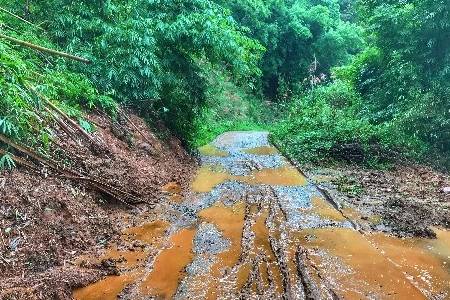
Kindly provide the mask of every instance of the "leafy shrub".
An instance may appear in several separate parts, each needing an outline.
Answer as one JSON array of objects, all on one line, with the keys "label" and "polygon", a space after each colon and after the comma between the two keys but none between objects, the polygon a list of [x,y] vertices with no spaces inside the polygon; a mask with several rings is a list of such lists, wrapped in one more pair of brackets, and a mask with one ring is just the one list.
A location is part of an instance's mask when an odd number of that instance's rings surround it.
[{"label": "leafy shrub", "polygon": [[192,120],[205,101],[206,81],[201,66],[203,61],[218,65],[227,64],[227,70],[237,80],[249,80],[259,74],[258,64],[263,48],[258,42],[247,37],[225,9],[210,0],[186,0],[180,1],[168,0],[86,1],[53,0],[40,3],[34,6],[33,15],[36,20],[42,21],[50,18],[52,22],[46,28],[60,45],[75,53],[80,53],[92,60],[92,65],[75,69],[88,76],[99,90],[138,110],[145,115],[151,115],[155,111],[175,133],[185,139],[192,129]]},{"label": "leafy shrub", "polygon": [[325,85],[296,98],[292,101],[289,112],[286,118],[276,125],[273,131],[273,140],[287,155],[299,161],[306,162],[312,162],[329,161],[335,159],[344,159],[349,161],[372,164],[387,158],[384,152],[388,150],[383,147],[391,142],[384,136],[386,132],[382,129],[370,124],[364,117],[359,115],[358,109],[361,100],[350,85],[340,81],[335,82]]},{"label": "leafy shrub", "polygon": [[[113,99],[105,95],[101,95],[86,76],[68,70],[67,62],[63,59],[48,56],[37,51],[22,47],[0,39],[0,133],[27,145],[35,147],[37,150],[46,152],[54,134],[49,128],[53,119],[43,107],[43,97],[49,99],[63,111],[73,117],[83,120],[83,114],[86,109],[100,108],[111,114],[115,112],[117,105]],[[17,28],[18,30],[2,30],[6,34],[50,48],[58,48],[46,38],[41,38],[41,32],[14,18],[1,13],[0,18],[0,24],[8,23],[8,28]],[[7,156],[3,156],[3,165],[8,167],[12,166]],[[3,150],[8,150],[6,145],[0,144]],[[39,96],[35,93],[34,89],[43,95]]]},{"label": "leafy shrub", "polygon": [[390,130],[393,135],[399,136],[398,141],[408,147],[410,156],[425,159],[437,160],[440,167],[450,167],[450,104],[448,100],[450,96],[450,31],[449,6],[441,1],[415,1],[359,1],[359,12],[363,26],[369,29],[371,46],[356,57],[350,65],[336,70],[336,77],[350,83],[361,96],[362,101],[361,110],[372,125],[383,125]]},{"label": "leafy shrub", "polygon": [[363,31],[361,27],[343,20],[340,2],[336,0],[326,1],[301,1],[271,0],[267,1],[261,0],[228,0],[218,2],[225,6],[230,8],[239,24],[248,27],[252,38],[256,38],[267,50],[261,62],[261,67],[263,74],[261,85],[267,97],[273,99],[282,97],[287,93],[288,97],[294,86],[308,77],[310,65],[316,58],[319,62],[317,72],[328,74],[331,67],[343,65],[349,62],[352,56],[364,48]]}]

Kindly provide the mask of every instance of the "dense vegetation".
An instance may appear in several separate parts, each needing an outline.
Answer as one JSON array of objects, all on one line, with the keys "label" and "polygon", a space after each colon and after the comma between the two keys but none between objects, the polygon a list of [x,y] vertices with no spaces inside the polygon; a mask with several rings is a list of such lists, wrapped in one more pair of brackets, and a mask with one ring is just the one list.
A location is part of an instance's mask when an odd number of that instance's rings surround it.
[{"label": "dense vegetation", "polygon": [[[444,1],[361,1],[356,2],[358,22],[365,30],[367,47],[355,56],[349,65],[330,69],[334,80],[318,87],[317,91],[310,91],[293,101],[292,112],[298,115],[304,115],[314,120],[316,129],[312,129],[303,119],[292,115],[281,125],[277,134],[277,138],[281,144],[295,155],[298,147],[305,146],[313,151],[307,151],[314,155],[335,153],[343,143],[356,143],[363,146],[368,160],[377,159],[377,155],[392,157],[392,151],[403,156],[443,159],[437,163],[441,166],[449,166],[450,136],[450,82],[450,23],[449,14],[450,6]],[[312,132],[317,141],[311,141],[309,136]],[[385,151],[379,152],[380,146]],[[291,137],[295,131],[295,138]]]},{"label": "dense vegetation", "polygon": [[[333,159],[342,159],[372,165],[398,158],[433,159],[441,167],[450,167],[450,5],[445,1],[318,0],[178,0],[74,1],[62,0],[38,1],[0,0],[0,7],[33,23],[28,23],[0,9],[0,33],[50,48],[61,50],[90,59],[89,65],[31,50],[0,38],[0,131],[11,138],[34,145],[45,153],[53,137],[47,125],[49,116],[42,108],[42,97],[49,99],[88,130],[96,129],[82,118],[84,111],[95,108],[105,111],[113,117],[118,106],[131,107],[149,120],[162,119],[174,133],[191,146],[203,145],[216,135],[227,130],[271,129],[275,143],[290,156],[298,160],[315,162]],[[9,160],[4,156],[1,162],[5,167]]]}]

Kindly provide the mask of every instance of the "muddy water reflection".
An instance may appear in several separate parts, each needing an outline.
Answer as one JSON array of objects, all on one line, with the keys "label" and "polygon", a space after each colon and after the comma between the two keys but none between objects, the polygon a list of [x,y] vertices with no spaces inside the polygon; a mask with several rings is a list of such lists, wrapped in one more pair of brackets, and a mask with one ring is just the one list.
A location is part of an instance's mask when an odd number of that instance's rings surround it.
[{"label": "muddy water reflection", "polygon": [[383,252],[396,267],[403,272],[408,279],[426,296],[431,298],[435,295],[440,295],[450,297],[450,232],[436,229],[437,236],[437,240],[415,239],[411,238],[407,239],[400,239],[382,234],[376,234],[368,237],[369,241],[376,247]]},{"label": "muddy water reflection", "polygon": [[[109,300],[117,299],[119,294],[123,291],[126,286],[135,282],[145,274],[144,267],[151,250],[148,246],[160,243],[163,236],[169,224],[164,221],[156,221],[137,227],[133,227],[123,230],[122,240],[124,244],[130,243],[127,250],[119,250],[115,244],[111,246],[99,260],[94,259],[89,262],[94,263],[100,263],[105,260],[115,261],[118,268],[122,274],[119,276],[108,276],[104,279],[86,287],[75,290],[73,294],[74,299],[79,300]],[[136,240],[142,242],[144,247],[133,247],[132,244]]]},{"label": "muddy water reflection", "polygon": [[129,240],[138,240],[142,242],[150,245],[154,243],[157,238],[161,237],[167,229],[169,227],[169,223],[161,220],[156,220],[158,221],[151,222],[138,227],[132,227],[124,230],[124,239]]},{"label": "muddy water reflection", "polygon": [[332,282],[335,292],[345,299],[446,299],[450,290],[450,274],[446,265],[450,262],[450,258],[440,257],[433,252],[445,243],[444,249],[449,249],[450,245],[445,239],[446,233],[442,234],[441,239],[436,240],[412,239],[400,239],[382,234],[363,235],[356,231],[350,229],[336,228],[305,230],[297,235],[302,237],[295,241],[309,249],[312,259],[322,274]]},{"label": "muddy water reflection", "polygon": [[210,144],[207,145],[199,148],[199,150],[200,154],[206,156],[222,157],[226,157],[229,155],[228,152],[223,151],[214,146]]},{"label": "muddy water reflection", "polygon": [[304,210],[305,213],[310,213],[315,214],[324,219],[326,219],[334,221],[342,222],[347,220],[342,213],[337,210],[328,202],[323,198],[321,197],[315,196],[311,198],[312,205],[313,206],[309,209]]},{"label": "muddy water reflection", "polygon": [[244,223],[244,210],[245,208],[243,203],[239,203],[231,207],[227,207],[223,204],[219,204],[213,207],[204,210],[199,213],[200,218],[205,221],[216,225],[222,232],[225,238],[229,240],[231,244],[228,250],[219,254],[217,257],[218,261],[212,266],[207,278],[200,278],[203,280],[205,279],[209,281],[207,295],[207,299],[216,299],[221,294],[218,280],[224,276],[224,272],[230,271],[232,267],[236,265],[241,254],[241,241]]},{"label": "muddy water reflection", "polygon": [[244,152],[249,154],[260,155],[273,155],[278,153],[278,151],[275,147],[267,146],[263,146],[261,147],[257,147],[245,150]]},{"label": "muddy water reflection", "polygon": [[397,268],[392,264],[358,232],[350,229],[318,229],[305,231],[303,234],[312,237],[307,241],[302,239],[300,242],[310,249],[321,249],[315,253],[319,268],[336,282],[335,291],[345,299],[366,299],[372,297],[379,299],[406,297],[410,297],[410,299],[423,299],[421,292],[411,284]]},{"label": "muddy water reflection", "polygon": [[118,299],[118,296],[123,290],[127,285],[133,283],[139,276],[141,272],[137,271],[132,273],[128,273],[118,276],[109,276],[104,279],[86,287],[81,289],[75,290],[72,297],[76,300],[114,300]]},{"label": "muddy water reflection", "polygon": [[279,269],[277,264],[277,260],[274,253],[269,241],[270,236],[270,232],[266,225],[267,220],[269,216],[268,210],[263,210],[259,216],[256,219],[252,229],[255,235],[255,241],[254,239],[255,246],[254,253],[260,253],[264,255],[265,261],[260,264],[259,268],[264,270],[261,274],[262,284],[265,290],[269,289],[269,282],[272,282],[275,290],[279,293],[283,293],[283,288],[282,277]]}]

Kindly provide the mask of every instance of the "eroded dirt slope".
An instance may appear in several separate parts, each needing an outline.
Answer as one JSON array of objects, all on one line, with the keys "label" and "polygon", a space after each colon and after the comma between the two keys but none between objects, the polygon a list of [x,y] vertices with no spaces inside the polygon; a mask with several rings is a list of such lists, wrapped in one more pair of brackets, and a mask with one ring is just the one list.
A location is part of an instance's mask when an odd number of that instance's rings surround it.
[{"label": "eroded dirt slope", "polygon": [[[126,205],[87,187],[80,182],[48,176],[46,167],[41,169],[41,175],[23,168],[17,168],[13,172],[0,172],[0,299],[71,299],[71,290],[108,274],[118,273],[113,261],[105,261],[81,267],[74,262],[75,258],[86,253],[92,256],[116,239],[127,218],[132,218],[137,215],[154,215],[153,211],[148,204],[130,206]],[[69,161],[72,168],[142,199],[148,203],[161,201],[163,197],[161,186],[175,181],[186,187],[193,171],[196,169],[196,163],[184,150],[175,137],[163,142],[155,138],[143,120],[131,114],[128,121],[112,122],[109,118],[99,115],[90,115],[90,120],[99,126],[93,135],[108,147],[108,153],[99,153],[93,152],[83,144],[77,144],[66,136],[61,135],[57,142],[61,147],[55,147],[54,154],[56,159]]]},{"label": "eroded dirt slope", "polygon": [[[432,169],[428,167],[403,163],[399,164],[388,170],[370,170],[348,165],[324,168],[309,167],[306,172],[315,183],[328,192],[330,196],[344,207],[349,206],[357,208],[361,213],[359,223],[366,223],[366,230],[384,231],[392,233],[400,237],[417,237],[434,238],[435,234],[432,228],[437,226],[450,229],[450,191],[446,191],[450,186],[450,176]],[[380,218],[378,223],[363,222],[369,215],[376,215]]]}]

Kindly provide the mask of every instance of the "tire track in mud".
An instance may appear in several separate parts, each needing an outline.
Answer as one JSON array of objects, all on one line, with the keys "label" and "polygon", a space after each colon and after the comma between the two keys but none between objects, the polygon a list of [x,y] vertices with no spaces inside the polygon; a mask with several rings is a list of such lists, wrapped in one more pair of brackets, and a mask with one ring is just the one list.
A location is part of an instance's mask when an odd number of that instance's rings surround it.
[{"label": "tire track in mud", "polygon": [[[445,260],[444,254],[440,256],[420,252],[421,248],[410,253],[411,264],[407,264],[404,257],[385,257],[383,250],[392,251],[392,245],[399,247],[397,241],[380,236],[365,236],[356,230],[357,222],[346,217],[334,202],[330,203],[326,197],[269,144],[267,132],[230,132],[220,136],[211,144],[200,149],[202,165],[192,185],[192,193],[183,199],[177,197],[178,188],[170,187],[176,192],[168,198],[168,203],[160,205],[158,219],[168,225],[158,242],[134,235],[135,239],[141,240],[147,253],[157,253],[147,257],[143,266],[123,271],[124,279],[111,295],[102,294],[95,290],[95,285],[106,286],[104,281],[74,292],[76,300],[169,298],[182,299],[393,299],[444,299],[450,293],[450,277],[441,263]],[[425,259],[432,266],[418,265],[426,271],[418,270],[417,265]],[[426,280],[420,281],[420,274],[427,274]],[[419,274],[410,279],[415,270]],[[132,228],[126,232],[136,232]]]},{"label": "tire track in mud", "polygon": [[[296,210],[310,207],[309,202],[311,197],[320,195],[306,180],[303,175],[295,169],[269,144],[265,133],[232,133],[223,135],[214,142],[202,156],[203,172],[207,172],[209,176],[203,176],[204,186],[198,183],[194,183],[202,193],[215,195],[216,199],[207,203],[210,207],[219,202],[231,204],[240,203],[245,204],[239,259],[231,268],[229,274],[217,279],[220,283],[215,294],[216,298],[241,299],[254,298],[281,299],[302,299],[306,293],[299,277],[305,273],[297,273],[298,268],[294,257],[289,255],[290,237],[288,222],[294,223],[296,217],[301,219],[301,212]],[[285,192],[290,194],[289,188],[293,188],[298,195],[298,205],[285,201],[281,204],[280,195],[275,186],[289,189]],[[197,297],[186,291],[177,296]],[[321,223],[313,218],[308,218],[307,223]],[[184,281],[185,285],[191,280],[188,275]],[[215,220],[209,220],[213,225]]]}]

